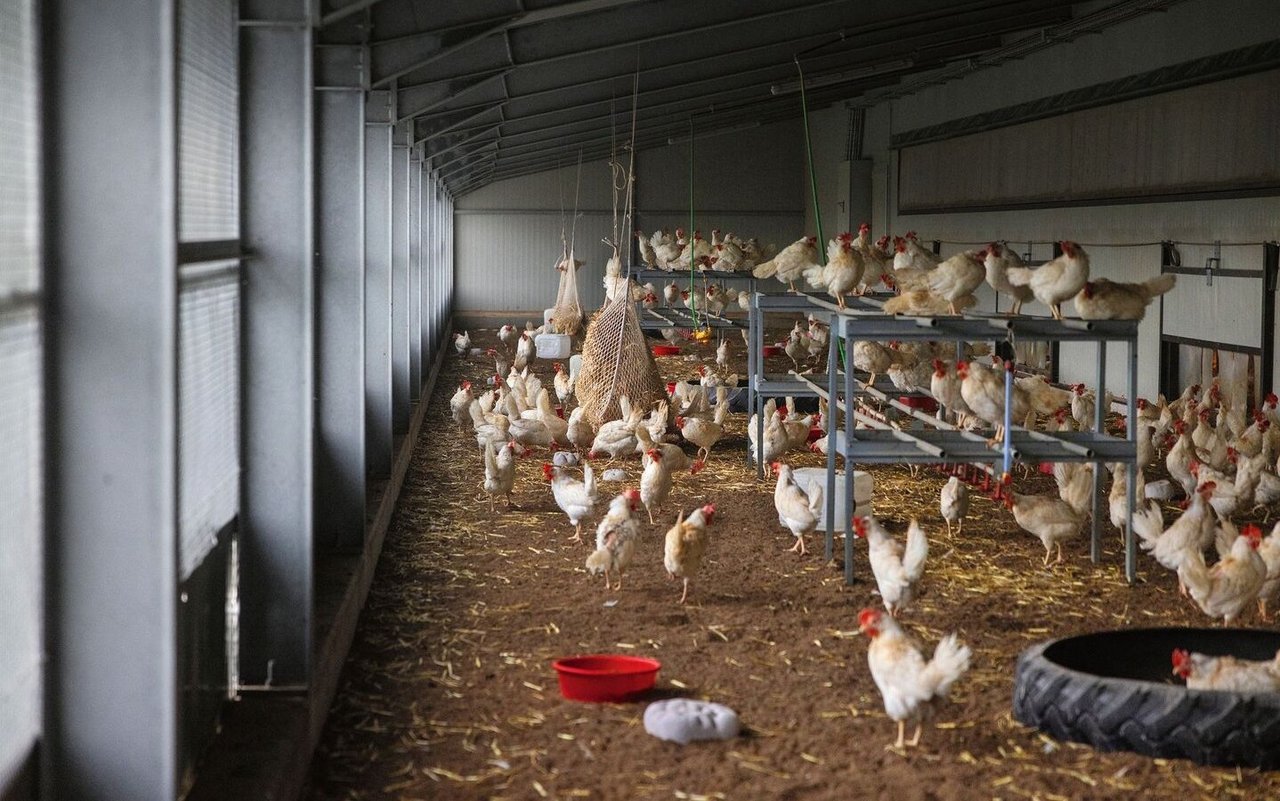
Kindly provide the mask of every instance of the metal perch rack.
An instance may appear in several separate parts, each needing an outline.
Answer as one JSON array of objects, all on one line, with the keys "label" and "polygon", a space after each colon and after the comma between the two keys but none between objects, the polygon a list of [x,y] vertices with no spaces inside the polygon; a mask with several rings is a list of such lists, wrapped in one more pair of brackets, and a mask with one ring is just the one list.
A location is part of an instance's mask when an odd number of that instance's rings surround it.
[{"label": "metal perch rack", "polygon": [[[835,520],[836,455],[843,456],[850,478],[853,464],[975,464],[991,473],[990,465],[1001,464],[1001,481],[996,482],[994,494],[999,498],[1014,463],[1064,462],[1125,463],[1127,472],[1128,509],[1132,517],[1137,464],[1137,321],[1092,321],[969,313],[959,317],[886,315],[875,298],[848,298],[846,310],[808,294],[765,295],[757,292],[752,299],[749,343],[750,407],[756,416],[758,448],[763,449],[763,398],[788,395],[822,397],[830,409],[824,423],[828,438],[826,501],[827,520]],[[1097,343],[1096,394],[1105,398],[1106,344],[1119,341],[1127,344],[1128,374],[1126,439],[1105,434],[1105,404],[1095,403],[1094,431],[1051,433],[1027,430],[1012,421],[1012,369],[1006,369],[1004,439],[997,447],[973,432],[964,431],[922,413],[888,394],[904,395],[889,386],[869,386],[839,365],[839,347],[829,347],[826,375],[765,375],[762,354],[766,313],[811,313],[824,317],[831,327],[830,342],[841,341],[845,353],[852,353],[855,341],[949,340],[957,343],[958,352],[965,342],[990,341],[994,338]],[[902,429],[857,408],[857,401],[865,397],[884,403],[924,428]],[[1101,560],[1100,510],[1103,470],[1095,466],[1092,507],[1091,560]],[[1125,523],[1125,578],[1131,583],[1136,579],[1136,543],[1132,526]],[[853,582],[853,540],[849,520],[844,521],[845,581]],[[844,436],[831,437],[836,412],[843,412]],[[854,509],[854,481],[845,481],[846,509]],[[826,531],[826,558],[833,556],[834,524]],[[758,474],[763,475],[760,453],[756,452]]]}]

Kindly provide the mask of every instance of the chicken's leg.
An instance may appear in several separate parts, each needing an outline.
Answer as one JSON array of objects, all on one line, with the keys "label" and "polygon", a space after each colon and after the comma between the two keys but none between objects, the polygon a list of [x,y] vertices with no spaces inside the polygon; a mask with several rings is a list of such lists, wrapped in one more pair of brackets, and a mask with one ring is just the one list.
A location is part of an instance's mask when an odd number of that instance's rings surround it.
[{"label": "chicken's leg", "polygon": [[616,591],[620,591],[622,588],[622,571],[618,569],[617,577],[617,581],[616,585],[613,589]]},{"label": "chicken's leg", "polygon": [[608,592],[611,587],[610,572],[606,567],[604,574],[606,582],[605,588]]},{"label": "chicken's leg", "polygon": [[1057,553],[1057,557],[1054,563],[1055,565],[1063,563],[1064,557],[1062,548],[1062,544],[1060,542],[1056,544]]},{"label": "chicken's leg", "polygon": [[956,534],[957,536],[962,535],[964,517],[960,517],[958,521]]},{"label": "chicken's leg", "polygon": [[581,522],[579,521],[576,525],[575,531],[575,535],[568,540],[580,543],[582,542],[581,533]]},{"label": "chicken's leg", "polygon": [[803,537],[798,536],[796,539],[796,544],[789,550],[793,553],[798,551],[801,556],[805,556],[807,552]]},{"label": "chicken's leg", "polygon": [[914,734],[907,744],[913,747],[919,746],[919,744],[922,732],[922,723],[917,722]]},{"label": "chicken's leg", "polygon": [[689,580],[687,577],[683,579],[683,590],[682,595],[679,601],[680,604],[684,604],[686,602],[688,589],[689,585]]},{"label": "chicken's leg", "polygon": [[952,522],[948,517],[945,521],[947,528],[947,534],[948,538],[952,538]]},{"label": "chicken's leg", "polygon": [[1257,603],[1258,605],[1259,618],[1264,622],[1269,622],[1270,620],[1267,611],[1267,602],[1265,598],[1259,598]]},{"label": "chicken's leg", "polygon": [[893,747],[896,749],[901,749],[904,747],[905,739],[905,721],[899,719],[898,724],[898,734],[897,739]]},{"label": "chicken's leg", "polygon": [[652,509],[646,504],[646,509],[651,525],[655,525],[655,522]]}]

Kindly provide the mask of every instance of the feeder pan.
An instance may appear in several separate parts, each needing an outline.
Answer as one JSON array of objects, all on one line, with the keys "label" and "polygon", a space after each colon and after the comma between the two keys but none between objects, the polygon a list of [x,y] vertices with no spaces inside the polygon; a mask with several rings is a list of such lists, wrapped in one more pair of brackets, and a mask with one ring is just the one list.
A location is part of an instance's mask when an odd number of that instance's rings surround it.
[{"label": "feeder pan", "polygon": [[910,408],[915,409],[923,413],[930,414],[936,413],[938,407],[935,399],[922,396],[900,396],[899,401],[904,405]]},{"label": "feeder pan", "polygon": [[677,386],[677,382],[669,382],[666,384],[666,388],[668,396],[674,395]]},{"label": "feeder pan", "polygon": [[652,348],[652,352],[654,356],[672,356],[679,355],[681,351],[679,346],[671,345],[654,345]]},{"label": "feeder pan", "polygon": [[1228,655],[1251,660],[1272,660],[1280,646],[1280,632],[1248,629],[1160,628],[1100,632],[1038,644],[1021,653],[1015,671],[1013,715],[1022,724],[1035,727],[1058,739],[1084,743],[1104,751],[1126,750],[1154,757],[1189,759],[1200,764],[1274,769],[1280,766],[1280,694],[1188,689],[1171,671],[1174,648],[1215,656]]},{"label": "feeder pan", "polygon": [[553,666],[558,675],[561,693],[565,699],[590,702],[621,702],[635,699],[653,688],[662,663],[652,659],[622,655],[597,654],[565,658],[554,661]]},{"label": "feeder pan", "polygon": [[776,345],[764,345],[762,348],[762,356],[765,358],[775,357],[783,353],[783,348]]}]

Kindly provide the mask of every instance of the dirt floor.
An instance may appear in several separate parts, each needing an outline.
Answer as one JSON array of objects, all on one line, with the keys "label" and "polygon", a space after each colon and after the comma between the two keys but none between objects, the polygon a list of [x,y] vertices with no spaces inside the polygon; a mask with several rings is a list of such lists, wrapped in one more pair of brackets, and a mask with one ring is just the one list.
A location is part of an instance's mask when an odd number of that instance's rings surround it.
[{"label": "dirt floor", "polygon": [[[885,799],[1045,799],[1259,799],[1280,797],[1280,774],[1209,768],[1056,742],[1011,720],[1010,706],[1015,658],[1024,647],[1045,639],[1107,628],[1206,624],[1207,618],[1178,598],[1174,576],[1143,556],[1137,586],[1124,583],[1119,538],[1108,526],[1102,563],[1090,563],[1086,538],[1069,545],[1066,564],[1044,569],[1040,542],[1017,528],[1010,514],[976,495],[962,535],[948,540],[938,509],[939,474],[914,479],[901,467],[875,468],[875,512],[898,535],[915,514],[932,533],[924,596],[901,620],[930,647],[944,632],[955,631],[974,649],[973,666],[915,750],[888,749],[896,734],[866,667],[866,639],[857,633],[857,610],[879,605],[861,542],[855,558],[858,584],[844,586],[839,539],[834,563],[823,560],[821,534],[812,540],[807,558],[788,552],[794,540],[776,521],[770,481],[758,481],[743,461],[745,418],[738,414],[703,474],[678,476],[669,502],[687,509],[711,500],[717,507],[708,560],[692,583],[687,607],[662,567],[662,536],[674,516],[649,527],[621,592],[608,592],[582,566],[592,546],[566,542],[573,529],[555,505],[536,458],[520,461],[513,509],[489,512],[474,435],[449,421],[448,400],[461,377],[480,381],[490,368],[449,357],[444,369],[312,772],[310,799]],[[679,747],[648,736],[640,721],[645,704],[592,705],[562,700],[550,662],[560,656],[601,652],[633,653],[662,660],[657,697],[683,695],[725,703],[738,711],[748,732],[736,741]],[[691,365],[675,357],[660,360],[667,375],[687,374]],[[1018,488],[1049,490],[1048,479],[1037,477]],[[805,452],[792,463],[818,466],[822,458]],[[494,332],[471,332],[476,345],[488,345]],[[618,493],[622,484],[602,484],[602,499]],[[639,480],[638,462],[627,466],[632,487]],[[710,362],[715,343],[697,351]],[[550,364],[536,365],[550,385]]]}]

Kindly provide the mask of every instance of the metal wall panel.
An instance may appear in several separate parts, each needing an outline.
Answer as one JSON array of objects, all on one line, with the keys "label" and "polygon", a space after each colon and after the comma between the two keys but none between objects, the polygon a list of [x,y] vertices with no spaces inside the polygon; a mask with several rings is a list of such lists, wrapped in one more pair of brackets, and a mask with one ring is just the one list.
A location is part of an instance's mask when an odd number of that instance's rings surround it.
[{"label": "metal wall panel", "polygon": [[0,696],[0,795],[33,749],[41,730],[43,548],[43,499],[42,330],[35,294],[40,288],[40,240],[38,232],[38,135],[36,37],[32,0],[0,4],[0,120],[0,184],[6,188],[0,195],[0,589]]},{"label": "metal wall panel", "polygon": [[[459,310],[540,311],[555,304],[559,283],[559,272],[554,268],[563,253],[559,215],[459,212],[454,216],[459,246],[457,269],[457,295],[454,307]],[[582,215],[577,222],[575,241],[575,257],[584,263],[577,275],[579,298],[585,309],[592,311],[604,302],[602,281],[605,264],[611,252],[601,239],[612,234],[612,217],[600,214]]]},{"label": "metal wall panel", "polygon": [[893,101],[894,129],[900,132],[1032,100],[1257,43],[1280,37],[1280,19],[1271,0],[1187,0],[1155,13],[1151,13],[1028,56]]},{"label": "metal wall panel", "polygon": [[182,241],[238,239],[238,119],[236,5],[230,0],[184,0],[179,4],[178,91],[179,137],[179,236]]},{"label": "metal wall panel", "polygon": [[202,264],[201,270],[220,270],[219,276],[210,280],[184,279],[180,286],[178,321],[179,327],[179,545],[180,579],[186,580],[215,545],[218,532],[238,514],[240,453],[239,334],[239,274],[219,269],[238,267],[237,262]]},{"label": "metal wall panel", "polygon": [[902,150],[899,206],[906,211],[1031,202],[1054,202],[1168,194],[1190,191],[1227,190],[1280,184],[1280,132],[1270,121],[1280,117],[1280,71],[1270,71],[947,140],[909,147]]},{"label": "metal wall panel", "polygon": [[42,484],[41,343],[40,323],[35,307],[0,313],[0,586],[4,601],[0,606],[0,687],[0,783],[0,793],[33,747],[40,731],[43,645],[41,641],[42,563]]},{"label": "metal wall panel", "polygon": [[376,478],[389,477],[392,460],[391,355],[391,129],[388,93],[371,93],[368,101],[365,158],[365,249],[366,271],[365,306],[366,398],[366,451],[369,475]]},{"label": "metal wall panel", "polygon": [[409,166],[408,199],[408,241],[409,249],[407,302],[408,314],[407,342],[409,350],[409,401],[415,404],[419,398],[422,382],[422,352],[421,347],[422,313],[423,247],[424,219],[422,215],[423,177],[422,161],[411,156]]},{"label": "metal wall panel", "polygon": [[393,432],[400,435],[408,430],[409,419],[410,377],[408,332],[409,328],[409,314],[408,297],[410,281],[409,242],[409,148],[397,141],[392,148],[391,182],[392,202],[392,275],[391,297],[392,307],[391,321],[392,373],[392,412]]}]

